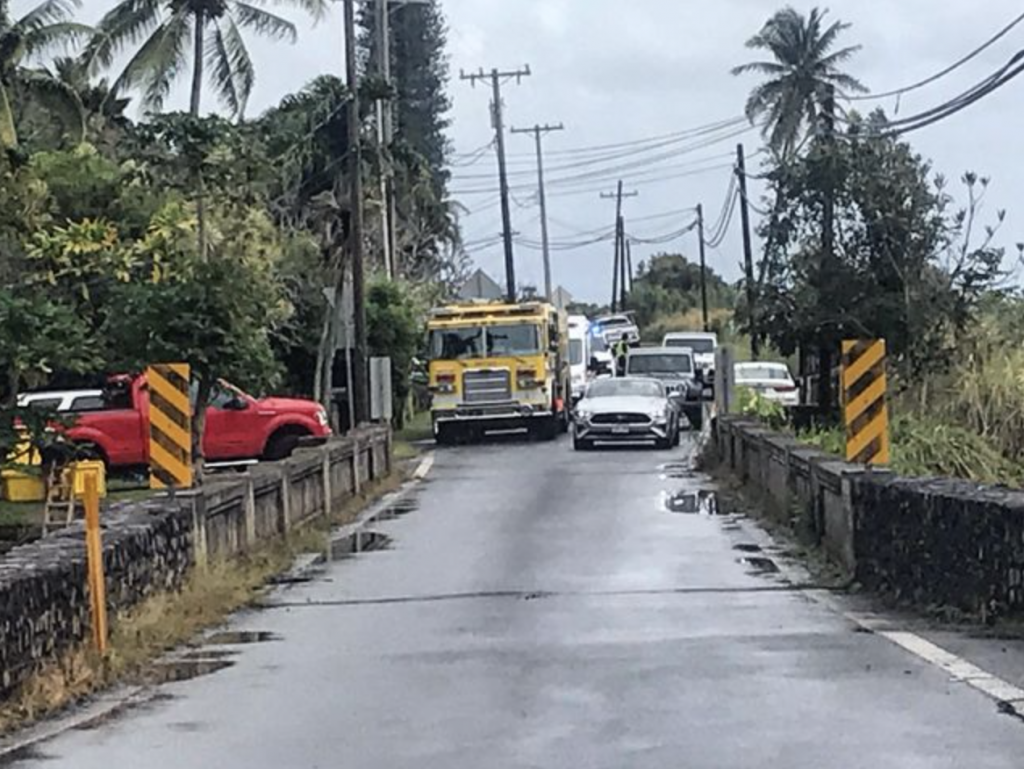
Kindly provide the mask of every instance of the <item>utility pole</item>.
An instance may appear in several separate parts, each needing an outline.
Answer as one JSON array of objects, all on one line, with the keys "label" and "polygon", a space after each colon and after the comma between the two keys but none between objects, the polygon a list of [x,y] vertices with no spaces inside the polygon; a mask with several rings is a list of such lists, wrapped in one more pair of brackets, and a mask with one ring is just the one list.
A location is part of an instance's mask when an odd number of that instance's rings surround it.
[{"label": "utility pole", "polygon": [[707,285],[706,258],[704,232],[704,216],[702,203],[697,205],[699,249],[701,280],[700,286],[701,293],[703,329],[705,333],[710,330],[709,315],[707,293]]},{"label": "utility pole", "polygon": [[631,251],[631,241],[628,239],[625,240],[626,254],[626,261],[628,277],[628,291],[631,292],[633,287],[633,278],[634,280],[633,265]]},{"label": "utility pole", "polygon": [[508,302],[516,301],[516,291],[513,240],[505,149],[502,99],[501,94],[501,87],[503,80],[514,78],[519,84],[523,77],[532,75],[527,64],[523,69],[512,71],[500,71],[496,68],[487,73],[482,69],[477,73],[467,74],[461,71],[460,79],[469,81],[474,87],[478,80],[490,79],[492,87],[492,121],[496,136],[503,231],[507,292]]},{"label": "utility pole", "polygon": [[[348,167],[351,205],[349,235],[349,249],[351,258],[354,323],[354,341],[351,379],[347,384],[354,407],[355,427],[366,422],[369,416],[367,393],[368,389],[366,362],[367,344],[364,287],[364,214],[363,210],[362,157],[360,138],[360,112],[355,23],[355,0],[344,0],[344,23],[346,75],[350,95],[348,127],[349,159]],[[339,292],[343,286],[343,270],[339,286]]]},{"label": "utility pole", "polygon": [[741,214],[746,282],[746,294],[747,298],[751,337],[751,355],[753,360],[759,360],[759,335],[755,305],[756,299],[749,214],[747,193],[744,146],[741,142],[737,147],[737,158],[736,173],[739,184]]},{"label": "utility pole", "polygon": [[[386,159],[386,153],[392,142],[392,113],[390,101],[386,98],[379,98],[376,104],[377,142],[377,158],[380,187],[381,225],[381,237],[383,264],[387,278],[393,278],[398,270],[393,256],[394,240],[394,224],[391,207],[393,203],[391,174]],[[375,0],[377,18],[375,26],[377,35],[376,48],[378,74],[385,84],[390,85],[391,81],[390,52],[390,25],[389,0]]]},{"label": "utility pole", "polygon": [[[830,314],[828,291],[823,290],[831,274],[834,261],[834,214],[835,196],[834,191],[833,156],[835,94],[834,87],[828,85],[826,89],[821,118],[827,153],[826,188],[823,205],[822,252],[819,267],[818,283],[819,305],[818,310],[819,322]],[[818,404],[823,413],[831,413],[834,399],[831,375],[834,345],[826,338],[819,326],[818,379]]]},{"label": "utility pole", "polygon": [[564,126],[560,123],[556,125],[537,125],[528,129],[517,129],[513,127],[509,130],[513,134],[533,134],[535,139],[538,175],[538,194],[539,202],[545,289],[545,296],[550,302],[553,290],[550,257],[550,252],[544,174],[542,137],[547,133],[564,130]]},{"label": "utility pole", "polygon": [[622,200],[626,197],[635,197],[640,194],[636,191],[631,191],[626,194],[623,190],[623,180],[618,181],[616,193],[601,193],[600,198],[616,200],[615,235],[613,271],[613,285],[611,309],[615,313],[617,298],[621,297],[621,310],[625,310],[625,301],[626,257],[624,241],[624,229],[622,213]]}]

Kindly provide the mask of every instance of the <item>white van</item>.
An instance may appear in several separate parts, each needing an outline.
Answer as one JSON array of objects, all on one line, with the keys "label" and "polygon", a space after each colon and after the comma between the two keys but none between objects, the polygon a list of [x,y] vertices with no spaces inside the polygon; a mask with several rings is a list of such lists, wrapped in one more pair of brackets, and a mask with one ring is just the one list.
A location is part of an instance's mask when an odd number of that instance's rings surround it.
[{"label": "white van", "polygon": [[588,366],[591,358],[589,332],[590,324],[589,319],[580,315],[573,315],[568,317],[569,345],[569,359],[570,365],[572,401],[574,405],[581,398],[586,388],[588,380]]}]

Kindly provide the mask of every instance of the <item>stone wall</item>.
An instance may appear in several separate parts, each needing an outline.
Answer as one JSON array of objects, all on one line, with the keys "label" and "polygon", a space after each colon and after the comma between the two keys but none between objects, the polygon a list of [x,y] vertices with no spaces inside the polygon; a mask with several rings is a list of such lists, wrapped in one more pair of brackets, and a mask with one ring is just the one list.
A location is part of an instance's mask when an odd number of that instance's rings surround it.
[{"label": "stone wall", "polygon": [[972,615],[993,616],[1024,610],[1024,492],[948,479],[919,479],[893,478],[858,485],[852,504],[857,513],[854,549],[858,555],[858,578],[867,586],[919,606],[953,608]]},{"label": "stone wall", "polygon": [[[391,473],[391,431],[378,427],[332,441],[325,446],[299,449],[286,461],[256,465],[242,475],[211,477],[200,492],[178,493],[173,500],[163,496],[140,503],[112,505],[102,512],[104,559],[109,611],[114,615],[154,593],[178,588],[194,565],[212,558],[229,558],[327,513],[352,499],[363,485]],[[33,543],[14,548],[0,558],[0,689],[5,696],[46,660],[89,637],[90,622],[84,530],[80,522]]]},{"label": "stone wall", "polygon": [[720,465],[762,495],[766,514],[797,525],[814,536],[837,564],[866,587],[919,607],[952,607],[973,615],[992,616],[1024,609],[1024,492],[948,479],[910,479],[897,477],[890,472],[853,465],[796,442],[792,437],[772,432],[752,420],[731,416],[717,418],[713,437]]}]

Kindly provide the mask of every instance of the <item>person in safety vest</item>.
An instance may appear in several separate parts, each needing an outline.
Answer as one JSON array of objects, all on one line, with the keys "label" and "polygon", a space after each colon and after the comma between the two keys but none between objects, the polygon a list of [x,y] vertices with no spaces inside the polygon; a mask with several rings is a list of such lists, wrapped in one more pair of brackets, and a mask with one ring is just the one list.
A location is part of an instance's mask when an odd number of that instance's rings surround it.
[{"label": "person in safety vest", "polygon": [[625,376],[626,370],[626,361],[629,349],[629,346],[624,333],[613,347],[613,355],[615,360],[617,376]]}]

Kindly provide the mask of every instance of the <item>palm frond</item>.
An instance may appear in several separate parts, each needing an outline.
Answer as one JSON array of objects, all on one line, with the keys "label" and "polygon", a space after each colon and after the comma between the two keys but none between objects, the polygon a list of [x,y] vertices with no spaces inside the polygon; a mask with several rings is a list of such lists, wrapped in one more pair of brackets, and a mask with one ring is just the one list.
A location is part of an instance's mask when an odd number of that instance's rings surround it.
[{"label": "palm frond", "polygon": [[[284,6],[292,7],[304,12],[313,18],[314,23],[318,23],[323,20],[329,15],[332,5],[331,0],[269,0],[269,4],[279,7]],[[261,6],[267,6],[268,0],[252,0]]]},{"label": "palm frond", "polygon": [[241,101],[236,84],[236,77],[231,56],[226,45],[222,28],[219,22],[215,20],[211,25],[210,33],[206,39],[204,57],[212,66],[211,77],[220,99],[228,108],[233,116],[237,116],[241,110]]},{"label": "palm frond", "polygon": [[836,21],[816,39],[814,46],[813,55],[817,58],[823,57],[834,45],[840,34],[850,28],[851,24],[846,22]]},{"label": "palm frond", "polygon": [[822,72],[828,72],[836,69],[837,65],[844,63],[850,59],[853,55],[861,50],[861,46],[857,45],[844,48],[817,61],[816,68]]},{"label": "palm frond", "polygon": [[111,88],[113,94],[139,87],[143,89],[143,106],[148,110],[159,111],[174,82],[188,65],[188,44],[191,36],[193,20],[186,8],[179,11],[157,27],[128,63],[122,73]]},{"label": "palm frond", "polygon": [[24,15],[13,24],[13,28],[17,31],[28,34],[50,25],[64,22],[71,18],[81,5],[80,0],[44,0],[44,1]]},{"label": "palm frond", "polygon": [[244,117],[245,109],[255,81],[254,67],[243,38],[234,20],[229,13],[215,21],[213,33],[208,44],[207,56],[213,64],[213,81],[220,98],[229,108],[236,119],[240,120]]},{"label": "palm frond", "polygon": [[95,74],[98,70],[109,68],[117,54],[128,48],[143,42],[161,25],[164,15],[161,0],[122,0],[104,16],[97,26],[97,33],[87,46],[83,58],[90,73]]},{"label": "palm frond", "polygon": [[868,93],[869,89],[858,80],[852,76],[842,73],[835,73],[827,76],[827,80],[837,86],[839,90],[845,93],[857,92],[858,93]]},{"label": "palm frond", "polygon": [[65,52],[84,40],[90,39],[95,33],[95,29],[87,25],[69,21],[55,23],[37,28],[25,33],[24,40],[25,55],[31,56],[45,53],[56,47],[62,48]]},{"label": "palm frond", "polygon": [[236,17],[238,25],[266,37],[296,43],[298,36],[295,25],[283,18],[244,2],[236,0],[232,5],[232,13]]},{"label": "palm frond", "polygon": [[731,74],[736,76],[748,73],[752,73],[768,75],[777,75],[789,71],[790,68],[777,62],[758,61],[748,63],[734,67],[730,70]]}]

